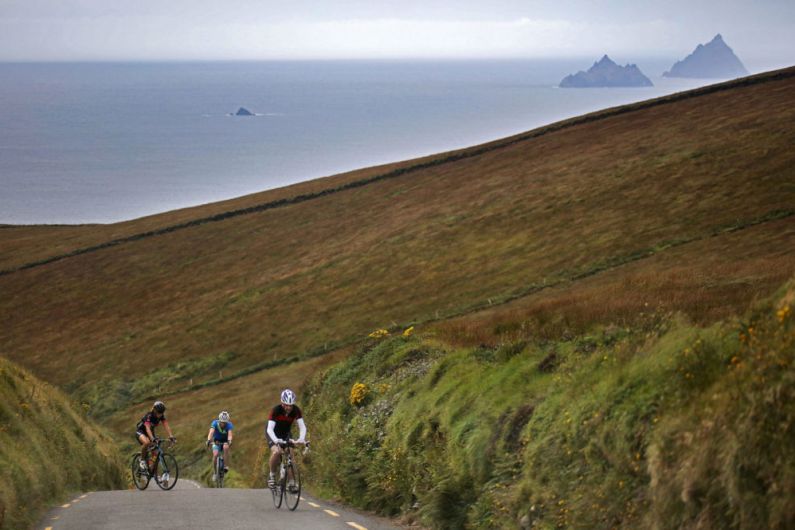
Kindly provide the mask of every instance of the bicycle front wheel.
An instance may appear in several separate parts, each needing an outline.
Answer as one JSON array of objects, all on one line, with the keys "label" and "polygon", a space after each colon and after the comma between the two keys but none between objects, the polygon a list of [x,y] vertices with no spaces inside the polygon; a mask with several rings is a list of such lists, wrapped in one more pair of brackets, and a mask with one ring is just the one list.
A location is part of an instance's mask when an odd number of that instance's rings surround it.
[{"label": "bicycle front wheel", "polygon": [[283,499],[283,480],[279,480],[272,486],[268,486],[271,491],[274,505],[277,509],[281,507]]},{"label": "bicycle front wheel", "polygon": [[158,460],[158,464],[154,474],[155,481],[160,488],[164,490],[169,490],[173,488],[178,480],[179,472],[177,462],[174,456],[169,453],[162,453]]},{"label": "bicycle front wheel", "polygon": [[297,464],[295,462],[291,462],[288,467],[288,471],[284,488],[284,493],[287,507],[292,511],[296,509],[300,501],[301,489],[301,480]]},{"label": "bicycle front wheel", "polygon": [[216,460],[215,479],[216,477],[215,483],[216,488],[223,488],[224,478],[224,463],[223,458],[219,456]]},{"label": "bicycle front wheel", "polygon": [[140,454],[135,454],[132,459],[131,464],[131,471],[132,481],[136,488],[140,490],[143,490],[147,488],[151,479],[151,475],[149,474],[148,469],[141,469],[140,464],[142,460]]}]

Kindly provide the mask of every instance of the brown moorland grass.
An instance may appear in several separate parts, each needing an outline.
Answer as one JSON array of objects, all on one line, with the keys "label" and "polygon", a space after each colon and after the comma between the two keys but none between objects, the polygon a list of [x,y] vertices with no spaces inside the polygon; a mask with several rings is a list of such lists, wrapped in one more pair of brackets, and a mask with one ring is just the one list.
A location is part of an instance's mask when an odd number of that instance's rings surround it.
[{"label": "brown moorland grass", "polygon": [[228,351],[238,354],[230,369],[352,341],[377,326],[426,320],[507,295],[522,287],[569,278],[683,240],[706,237],[722,227],[740,226],[795,205],[793,102],[795,77],[695,97],[585,123],[485,153],[309,201],[196,226],[0,276],[0,342],[4,353],[58,384],[87,384],[106,374],[137,373],[144,359],[161,364]]},{"label": "brown moorland grass", "polygon": [[492,348],[503,343],[581,333],[595,325],[610,326],[631,326],[675,312],[682,313],[693,323],[705,325],[742,313],[757,300],[766,298],[795,273],[795,218],[785,219],[691,243],[575,282],[568,282],[533,293],[508,303],[429,325],[424,332],[447,344],[463,347],[471,347],[484,344]]},{"label": "brown moorland grass", "polygon": [[310,195],[351,182],[365,179],[425,160],[422,158],[360,169],[337,175],[312,180],[227,200],[166,212],[132,220],[109,224],[63,225],[0,225],[0,271],[11,270],[21,266],[63,254],[144,233],[155,231],[172,226],[233,211],[304,195]]}]

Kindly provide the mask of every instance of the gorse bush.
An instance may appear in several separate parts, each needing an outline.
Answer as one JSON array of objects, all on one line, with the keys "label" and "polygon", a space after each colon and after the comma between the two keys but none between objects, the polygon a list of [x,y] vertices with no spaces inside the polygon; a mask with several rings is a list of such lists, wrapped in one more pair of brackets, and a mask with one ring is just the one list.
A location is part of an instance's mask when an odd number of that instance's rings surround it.
[{"label": "gorse bush", "polygon": [[121,460],[111,440],[99,432],[86,417],[85,412],[77,409],[62,393],[0,357],[0,484],[0,529],[17,529],[31,526],[48,503],[61,499],[69,492],[123,487],[125,483]]},{"label": "gorse bush", "polygon": [[[627,328],[595,327],[584,334],[469,348],[448,346],[429,336],[383,338],[318,377],[309,386],[307,412],[314,420],[317,449],[308,475],[319,490],[368,509],[418,520],[433,528],[792,528],[795,521],[795,328],[791,312],[795,290],[791,284],[772,301],[750,312],[743,320],[723,321],[704,328],[672,314]],[[355,382],[372,390],[366,402],[355,405],[348,399]]]}]

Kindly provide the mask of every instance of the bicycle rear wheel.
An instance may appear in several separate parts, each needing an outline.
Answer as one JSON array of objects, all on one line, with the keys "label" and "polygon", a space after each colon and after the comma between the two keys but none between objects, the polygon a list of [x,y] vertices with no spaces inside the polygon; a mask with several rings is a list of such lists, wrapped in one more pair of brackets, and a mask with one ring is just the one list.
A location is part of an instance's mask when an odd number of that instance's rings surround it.
[{"label": "bicycle rear wheel", "polygon": [[[288,473],[283,482],[284,484],[284,492],[286,499],[286,504],[290,511],[294,511],[299,504],[301,492],[301,480],[297,464],[295,462],[291,462],[288,467]],[[292,483],[289,478],[290,476],[294,477]]]},{"label": "bicycle rear wheel", "polygon": [[164,490],[169,490],[173,488],[178,480],[179,472],[177,462],[175,458],[172,454],[163,452],[158,460],[154,475],[155,480],[158,486]]},{"label": "bicycle rear wheel", "polygon": [[141,457],[140,454],[135,454],[132,459],[131,464],[131,473],[132,481],[136,488],[140,490],[143,490],[147,488],[151,479],[151,476],[148,471],[140,468]]}]

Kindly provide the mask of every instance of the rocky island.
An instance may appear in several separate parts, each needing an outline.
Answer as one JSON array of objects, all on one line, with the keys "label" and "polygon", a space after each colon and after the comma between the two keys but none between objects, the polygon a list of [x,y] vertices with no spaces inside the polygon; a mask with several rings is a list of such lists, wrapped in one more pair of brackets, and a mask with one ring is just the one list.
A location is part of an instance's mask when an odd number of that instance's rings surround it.
[{"label": "rocky island", "polygon": [[619,87],[650,87],[654,85],[649,78],[644,75],[636,65],[628,64],[622,67],[617,64],[605,55],[586,72],[580,71],[578,73],[566,76],[561,82],[559,86],[563,88]]},{"label": "rocky island", "polygon": [[235,114],[235,116],[254,116],[255,114],[251,112],[247,109],[241,106]]},{"label": "rocky island", "polygon": [[740,60],[725,42],[719,33],[706,45],[699,44],[694,51],[684,59],[675,63],[670,71],[664,73],[663,77],[698,78],[712,78],[729,79],[748,75],[748,72]]}]

